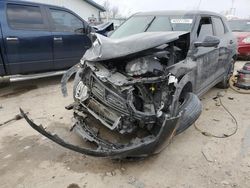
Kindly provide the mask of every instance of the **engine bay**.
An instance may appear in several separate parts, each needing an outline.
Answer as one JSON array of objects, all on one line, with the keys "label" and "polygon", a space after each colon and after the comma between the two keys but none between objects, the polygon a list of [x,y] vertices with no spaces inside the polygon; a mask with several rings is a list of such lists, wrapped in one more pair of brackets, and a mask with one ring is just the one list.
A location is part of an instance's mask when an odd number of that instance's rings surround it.
[{"label": "engine bay", "polygon": [[125,58],[118,58],[94,62],[82,59],[81,64],[80,79],[81,81],[76,88],[75,97],[90,114],[98,119],[104,125],[111,130],[115,130],[122,134],[127,134],[135,132],[139,128],[145,128],[149,131],[153,130],[155,126],[162,124],[164,116],[171,117],[171,105],[173,101],[173,97],[175,90],[175,85],[179,81],[175,76],[168,72],[168,67],[184,60],[188,51],[184,46],[182,39],[167,44],[163,44],[154,48],[135,55],[129,56]]}]

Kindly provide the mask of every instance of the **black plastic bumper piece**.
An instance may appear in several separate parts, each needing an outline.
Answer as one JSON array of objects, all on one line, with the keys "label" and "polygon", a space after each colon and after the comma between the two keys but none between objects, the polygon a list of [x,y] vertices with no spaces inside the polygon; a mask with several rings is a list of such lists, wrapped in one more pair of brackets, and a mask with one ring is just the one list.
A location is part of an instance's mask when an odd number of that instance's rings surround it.
[{"label": "black plastic bumper piece", "polygon": [[179,124],[180,116],[176,117],[170,118],[165,117],[165,119],[156,136],[151,135],[140,139],[139,138],[131,141],[129,144],[123,145],[116,145],[109,143],[94,136],[90,134],[87,130],[81,129],[82,126],[76,125],[79,130],[80,127],[80,131],[84,131],[84,134],[88,135],[93,142],[98,143],[98,147],[95,149],[88,148],[84,148],[68,143],[58,136],[46,131],[42,126],[37,125],[26,115],[22,109],[20,109],[21,114],[32,128],[34,129],[44,136],[56,143],[70,150],[83,154],[91,156],[98,157],[117,159],[122,159],[132,157],[146,157],[154,154],[157,149],[164,143],[168,140],[172,138]]}]

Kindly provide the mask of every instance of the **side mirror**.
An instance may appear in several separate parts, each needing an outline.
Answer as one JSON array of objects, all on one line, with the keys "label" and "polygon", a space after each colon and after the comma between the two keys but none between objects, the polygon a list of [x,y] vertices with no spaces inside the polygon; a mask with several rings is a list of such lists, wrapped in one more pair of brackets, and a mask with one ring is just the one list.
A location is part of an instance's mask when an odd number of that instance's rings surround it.
[{"label": "side mirror", "polygon": [[77,29],[73,32],[76,34],[80,35],[84,34],[85,30],[84,28],[81,28]]},{"label": "side mirror", "polygon": [[206,36],[204,40],[201,42],[198,41],[194,43],[194,46],[197,47],[217,47],[219,45],[220,41],[220,39],[214,36]]},{"label": "side mirror", "polygon": [[93,32],[95,32],[95,29],[92,27],[88,25],[87,24],[85,31],[85,32],[87,35]]}]

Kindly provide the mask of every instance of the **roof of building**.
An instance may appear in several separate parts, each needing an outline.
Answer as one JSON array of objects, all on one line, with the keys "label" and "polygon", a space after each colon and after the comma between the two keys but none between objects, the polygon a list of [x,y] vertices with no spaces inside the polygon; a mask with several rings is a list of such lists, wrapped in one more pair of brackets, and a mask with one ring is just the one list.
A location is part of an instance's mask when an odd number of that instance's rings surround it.
[{"label": "roof of building", "polygon": [[83,0],[86,2],[100,10],[104,12],[105,10],[106,12],[105,8],[92,0]]}]

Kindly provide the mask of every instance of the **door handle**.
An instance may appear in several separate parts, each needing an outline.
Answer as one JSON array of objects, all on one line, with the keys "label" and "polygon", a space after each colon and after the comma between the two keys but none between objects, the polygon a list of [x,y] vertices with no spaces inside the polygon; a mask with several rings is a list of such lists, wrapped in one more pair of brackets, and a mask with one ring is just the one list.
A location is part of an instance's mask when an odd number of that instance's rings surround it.
[{"label": "door handle", "polygon": [[9,41],[17,41],[20,40],[16,37],[7,37],[6,40]]},{"label": "door handle", "polygon": [[54,41],[62,41],[62,37],[54,37]]}]

